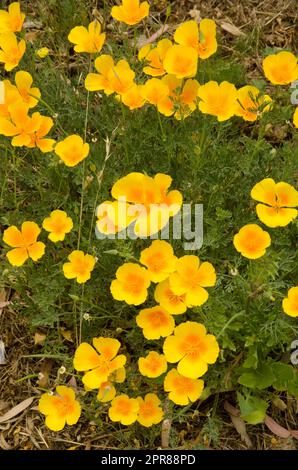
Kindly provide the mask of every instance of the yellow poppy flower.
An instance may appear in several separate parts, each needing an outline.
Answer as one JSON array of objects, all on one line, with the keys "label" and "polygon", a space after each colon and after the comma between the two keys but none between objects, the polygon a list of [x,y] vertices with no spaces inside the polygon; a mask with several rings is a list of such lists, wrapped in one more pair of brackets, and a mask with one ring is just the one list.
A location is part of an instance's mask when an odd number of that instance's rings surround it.
[{"label": "yellow poppy flower", "polygon": [[126,362],[126,357],[123,355],[117,355],[121,345],[119,341],[113,338],[108,338],[101,337],[97,338],[93,338],[93,347],[87,343],[81,343],[75,353],[73,364],[76,370],[85,373],[82,380],[85,386],[91,389],[99,388],[104,382],[111,381],[110,378],[111,374],[124,366]]},{"label": "yellow poppy flower", "polygon": [[169,393],[168,398],[176,404],[183,406],[188,405],[189,403],[197,401],[200,397],[202,393],[204,388],[204,384],[203,380],[199,379],[194,379],[186,377],[178,373],[177,369],[171,369],[167,374],[164,381],[164,390]]},{"label": "yellow poppy flower", "polygon": [[148,294],[147,290],[150,284],[150,278],[147,270],[134,263],[126,263],[117,269],[116,275],[116,279],[112,281],[110,288],[112,295],[115,300],[124,301],[130,305],[138,305],[144,303]]},{"label": "yellow poppy flower", "polygon": [[25,52],[26,48],[26,44],[23,39],[18,42],[16,37],[14,33],[9,32],[7,33],[0,34],[0,63],[4,63],[4,67],[6,71],[10,71],[16,67],[17,67],[23,56]]},{"label": "yellow poppy flower", "polygon": [[18,71],[15,75],[15,83],[18,91],[24,103],[30,108],[35,107],[38,103],[38,101],[41,96],[40,90],[36,87],[31,87],[33,83],[33,79],[31,75],[27,72],[23,71]]},{"label": "yellow poppy flower", "polygon": [[150,278],[152,282],[160,282],[168,278],[170,274],[174,272],[177,260],[172,247],[169,243],[163,240],[154,240],[150,246],[150,247],[145,249],[141,252],[140,261],[147,268]]},{"label": "yellow poppy flower", "polygon": [[55,152],[65,164],[66,166],[73,167],[75,166],[87,157],[89,153],[89,144],[84,142],[80,136],[76,135],[70,135],[60,142],[55,146]]},{"label": "yellow poppy flower", "polygon": [[63,270],[64,276],[68,279],[75,279],[79,284],[87,282],[91,277],[91,273],[93,270],[96,262],[95,258],[91,255],[87,254],[80,250],[74,250],[68,257],[69,262],[63,264]]},{"label": "yellow poppy flower", "polygon": [[286,51],[281,51],[279,53],[267,56],[263,61],[263,67],[264,73],[266,77],[272,84],[277,85],[284,85],[289,84],[298,79],[298,68],[297,59],[295,55],[290,52]]},{"label": "yellow poppy flower", "polygon": [[121,95],[121,99],[124,105],[126,105],[131,110],[137,109],[141,108],[144,104],[145,103],[145,99],[143,97],[141,91],[142,87],[143,86],[134,84],[129,88],[130,89]]},{"label": "yellow poppy flower", "polygon": [[28,114],[29,107],[22,101],[16,101],[16,104],[11,104],[8,108],[10,118],[0,118],[0,134],[7,136],[13,137],[11,142],[12,146],[19,147],[25,146],[28,147],[39,147],[43,152],[47,152],[51,151],[55,142],[53,139],[44,139],[45,136],[53,126],[53,122],[51,118],[43,116],[42,117],[39,112],[33,113],[31,117]]},{"label": "yellow poppy flower", "polygon": [[269,95],[262,95],[257,87],[251,86],[244,86],[237,91],[237,106],[235,111],[235,115],[242,117],[245,121],[256,121],[259,116],[264,112],[268,112],[271,108],[272,100]]},{"label": "yellow poppy flower", "polygon": [[190,78],[195,76],[197,72],[198,60],[198,54],[192,47],[180,45],[174,45],[170,48],[169,48],[165,56],[163,64],[164,68],[168,74],[174,75],[178,78]]},{"label": "yellow poppy flower", "polygon": [[85,88],[89,91],[96,91],[103,90],[107,96],[111,94],[115,91],[111,87],[108,78],[108,74],[110,70],[114,67],[114,61],[111,55],[103,54],[97,58],[94,63],[95,68],[98,73],[89,73],[85,80]]},{"label": "yellow poppy flower", "polygon": [[206,59],[216,52],[217,48],[216,31],[216,25],[214,21],[209,19],[201,19],[199,26],[196,21],[192,20],[182,23],[176,30],[174,36],[174,40],[179,44],[184,46],[188,46],[193,48],[197,51],[199,58]]},{"label": "yellow poppy flower", "polygon": [[146,45],[141,48],[138,54],[138,59],[143,60],[149,64],[145,66],[143,68],[144,73],[151,76],[156,77],[164,75],[166,72],[163,66],[163,62],[166,54],[169,48],[172,47],[172,42],[168,39],[162,39],[157,43],[156,47],[152,48],[151,49],[151,45]]},{"label": "yellow poppy flower", "polygon": [[25,14],[21,12],[20,7],[20,2],[12,2],[8,7],[8,11],[0,10],[0,34],[10,32],[14,33],[15,32],[21,32],[23,24],[25,18]]},{"label": "yellow poppy flower", "polygon": [[134,84],[135,73],[130,67],[127,61],[121,58],[107,73],[107,78],[110,88],[116,93],[121,95],[127,93]]},{"label": "yellow poppy flower", "polygon": [[115,397],[112,401],[111,406],[109,409],[108,414],[111,420],[115,422],[119,422],[124,425],[130,425],[134,423],[137,419],[139,410],[139,404],[137,399],[129,398],[126,394],[122,394]]},{"label": "yellow poppy flower", "polygon": [[53,126],[54,124],[52,118],[40,115],[41,114],[37,112],[32,114],[32,119],[35,119],[38,123],[38,128],[34,132],[29,134],[30,142],[26,146],[30,148],[36,147],[40,149],[44,153],[53,151],[54,146],[56,143],[55,139],[45,138]]},{"label": "yellow poppy flower", "polygon": [[293,123],[296,128],[298,128],[298,108],[297,106],[294,112],[293,119]]},{"label": "yellow poppy flower", "polygon": [[201,263],[198,257],[194,255],[186,255],[177,260],[176,266],[176,272],[170,275],[169,282],[170,287],[174,294],[180,296],[185,294],[185,303],[189,306],[199,306],[206,302],[208,298],[208,293],[205,287],[211,287],[215,285],[216,281],[216,274],[213,265],[208,262]]},{"label": "yellow poppy flower", "polygon": [[256,259],[261,257],[265,254],[266,250],[271,244],[271,239],[269,233],[263,230],[262,228],[255,224],[249,224],[242,227],[238,233],[234,237],[233,242],[236,249],[239,252],[245,257],[251,259]]},{"label": "yellow poppy flower", "polygon": [[130,205],[124,201],[119,200],[117,201],[106,201],[99,205],[96,212],[97,218],[96,227],[100,233],[109,234],[115,234],[122,231],[130,225],[137,217],[128,215],[129,211]]},{"label": "yellow poppy flower", "polygon": [[115,199],[132,203],[128,211],[127,215],[135,221],[134,232],[138,237],[149,236],[159,231],[166,226],[170,218],[178,213],[182,204],[182,196],[180,192],[175,190],[168,191],[172,181],[170,176],[163,174],[158,174],[153,178],[141,173],[131,173],[116,182],[112,189],[112,195]]},{"label": "yellow poppy flower", "polygon": [[136,318],[136,322],[139,327],[143,329],[143,333],[145,338],[150,340],[157,339],[161,337],[165,337],[169,335],[173,332],[175,325],[174,319],[165,309],[160,306],[156,306],[150,308],[144,309],[140,311]]},{"label": "yellow poppy flower", "polygon": [[173,335],[166,338],[164,343],[163,350],[167,361],[171,363],[178,363],[177,370],[183,376],[194,379],[200,377],[206,373],[208,368],[208,364],[212,364],[216,362],[219,352],[219,347],[217,342],[215,336],[206,333],[206,328],[201,324],[196,322],[188,321],[176,326]]},{"label": "yellow poppy flower", "polygon": [[[144,85],[140,87],[141,94],[146,101],[151,104],[157,107],[158,111],[165,115],[169,116],[169,115],[173,114],[174,110],[170,107],[168,114],[164,107],[164,101],[169,99],[169,89],[167,85],[160,79],[156,78],[153,78],[146,81]],[[171,101],[170,104],[171,106]]]},{"label": "yellow poppy flower", "polygon": [[288,183],[282,182],[275,183],[275,181],[271,178],[265,178],[254,186],[251,191],[251,197],[255,200],[260,202],[262,204],[257,204],[256,208],[257,214],[261,222],[262,222],[269,227],[273,228],[278,227],[284,227],[294,220],[297,216],[297,209],[294,208],[298,205],[298,193],[296,189]]},{"label": "yellow poppy flower", "polygon": [[228,82],[224,81],[219,84],[215,81],[210,81],[205,84],[200,86],[198,90],[198,96],[200,99],[199,104],[199,108],[201,112],[205,114],[209,114],[217,117],[218,121],[223,121],[227,120],[232,117],[235,113],[237,106],[237,91],[234,85]]},{"label": "yellow poppy flower", "polygon": [[50,217],[45,218],[42,225],[45,230],[49,232],[48,238],[54,242],[63,241],[67,233],[71,232],[73,225],[72,219],[68,215],[67,217],[67,213],[61,210],[55,210],[51,212]]},{"label": "yellow poppy flower", "polygon": [[64,428],[65,424],[72,425],[77,423],[81,414],[81,407],[79,402],[75,398],[75,393],[72,388],[64,386],[56,386],[56,395],[51,395],[48,393],[44,393],[40,398],[38,407],[40,412],[46,416],[45,423],[48,428],[53,431],[60,431]]},{"label": "yellow poppy flower", "polygon": [[16,86],[12,85],[10,81],[8,80],[3,80],[2,83],[3,87],[3,91],[5,99],[3,103],[0,100],[0,118],[5,118],[10,120],[11,117],[10,112],[10,107],[18,102],[23,102],[23,101],[18,91]]},{"label": "yellow poppy flower", "polygon": [[187,309],[186,300],[186,294],[180,295],[176,295],[172,290],[169,283],[169,278],[168,280],[163,281],[157,285],[154,293],[154,297],[157,302],[168,312],[172,315],[176,315],[185,313]]},{"label": "yellow poppy flower", "polygon": [[128,25],[134,25],[138,23],[143,19],[149,15],[149,9],[150,7],[147,1],[140,2],[139,0],[122,0],[122,4],[119,6],[113,6],[111,12],[111,16],[116,20],[124,23]]},{"label": "yellow poppy flower", "polygon": [[167,369],[167,361],[164,355],[160,354],[155,351],[150,351],[146,357],[140,357],[138,360],[138,365],[140,373],[144,376],[151,378],[156,378],[163,374]]},{"label": "yellow poppy flower", "polygon": [[15,249],[9,251],[6,255],[10,263],[14,266],[22,266],[27,259],[30,258],[34,261],[39,260],[44,255],[45,249],[45,244],[41,242],[37,241],[37,239],[41,231],[37,224],[35,222],[27,221],[22,224],[20,231],[16,226],[11,226],[4,231],[3,240],[7,245]]},{"label": "yellow poppy flower", "polygon": [[144,398],[140,397],[136,397],[139,405],[138,417],[137,420],[142,426],[147,427],[151,427],[152,425],[160,423],[164,419],[164,415],[163,411],[161,407],[161,402],[157,395],[153,393],[148,393]]},{"label": "yellow poppy flower", "polygon": [[89,53],[99,53],[103,46],[106,37],[105,33],[101,33],[101,27],[100,23],[96,20],[95,20],[89,24],[88,29],[83,26],[78,26],[73,28],[68,35],[68,39],[71,43],[75,44],[74,48],[75,52],[80,53],[84,52]]},{"label": "yellow poppy flower", "polygon": [[297,286],[290,288],[288,292],[287,297],[283,299],[282,306],[284,312],[288,315],[292,317],[298,317],[298,286]]}]

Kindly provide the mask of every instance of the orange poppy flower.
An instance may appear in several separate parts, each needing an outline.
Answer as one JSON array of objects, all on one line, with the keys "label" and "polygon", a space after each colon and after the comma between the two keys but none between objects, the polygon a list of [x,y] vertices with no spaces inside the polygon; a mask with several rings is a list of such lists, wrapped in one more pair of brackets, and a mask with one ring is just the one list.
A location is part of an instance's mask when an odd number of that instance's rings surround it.
[{"label": "orange poppy flower", "polygon": [[82,380],[85,386],[91,389],[99,388],[104,383],[108,381],[111,374],[124,366],[126,362],[126,357],[123,355],[117,355],[121,344],[117,339],[100,337],[98,338],[93,338],[93,347],[87,343],[81,343],[75,353],[73,364],[76,370],[86,372]]},{"label": "orange poppy flower", "polygon": [[34,222],[27,221],[22,224],[20,231],[16,226],[11,226],[4,231],[3,240],[9,246],[15,249],[8,251],[6,255],[10,263],[14,266],[22,266],[27,259],[30,258],[34,261],[39,260],[44,255],[45,249],[45,244],[41,242],[37,241],[37,239],[41,231],[37,224]]},{"label": "orange poppy flower", "polygon": [[89,24],[88,29],[83,26],[79,26],[75,27],[71,30],[69,34],[68,39],[71,43],[75,44],[74,48],[75,52],[79,53],[83,52],[90,53],[99,53],[103,46],[106,37],[105,33],[101,33],[101,27],[100,23],[96,20],[95,20]]},{"label": "orange poppy flower", "polygon": [[150,278],[152,282],[160,282],[168,278],[170,274],[174,272],[177,260],[177,258],[174,254],[172,246],[167,242],[163,240],[154,240],[149,248],[144,249],[141,253],[140,262],[147,268]]},{"label": "orange poppy flower", "polygon": [[157,339],[161,337],[165,337],[169,335],[173,332],[175,325],[174,319],[165,309],[160,306],[156,306],[150,308],[144,309],[140,311],[136,318],[136,322],[139,327],[143,329],[143,333],[145,338],[150,340]]},{"label": "orange poppy flower", "polygon": [[93,256],[88,254],[84,254],[84,252],[80,250],[74,250],[68,257],[69,262],[63,264],[63,270],[64,276],[68,279],[76,279],[77,282],[81,284],[87,282],[91,277],[91,272],[93,271],[96,261],[96,260]]},{"label": "orange poppy flower", "polygon": [[298,65],[296,56],[290,52],[286,51],[281,51],[279,53],[267,56],[263,61],[263,67],[264,73],[266,77],[272,84],[277,85],[284,85],[289,84],[293,82],[298,79]]},{"label": "orange poppy flower", "polygon": [[129,398],[126,394],[122,394],[115,397],[112,401],[111,406],[108,412],[110,419],[115,422],[119,422],[124,425],[130,425],[134,423],[137,419],[139,410],[139,404],[137,399]]},{"label": "orange poppy flower", "polygon": [[260,227],[256,224],[249,224],[242,227],[238,233],[234,237],[233,242],[236,249],[239,252],[245,257],[251,259],[256,259],[261,257],[266,253],[266,248],[270,246],[271,240],[269,233],[265,231]]},{"label": "orange poppy flower", "polygon": [[21,32],[23,24],[25,18],[25,14],[21,12],[20,7],[20,2],[12,2],[8,7],[8,11],[0,10],[0,34],[10,32],[14,33],[15,32]]},{"label": "orange poppy flower", "polygon": [[40,397],[38,407],[39,411],[46,416],[45,424],[51,431],[59,431],[64,428],[65,424],[72,425],[77,423],[81,414],[81,407],[79,402],[75,398],[75,393],[72,388],[64,386],[56,386],[56,395],[50,395],[49,393],[45,393]]},{"label": "orange poppy flower", "polygon": [[156,77],[164,75],[166,72],[163,66],[163,62],[166,54],[169,48],[172,47],[172,42],[168,39],[162,39],[157,43],[156,47],[152,48],[150,44],[143,46],[140,50],[138,54],[138,59],[143,60],[148,63],[143,69],[144,73],[151,76]]},{"label": "orange poppy flower", "polygon": [[84,142],[80,136],[76,135],[70,135],[60,142],[55,146],[55,152],[65,164],[66,166],[73,167],[75,166],[87,157],[89,153],[89,144]]},{"label": "orange poppy flower", "polygon": [[23,56],[25,52],[26,48],[26,44],[23,39],[18,42],[15,34],[11,32],[0,34],[0,63],[4,63],[4,67],[6,71],[10,71],[16,67],[17,67]]},{"label": "orange poppy flower", "polygon": [[119,6],[113,6],[111,12],[111,16],[116,20],[124,23],[128,25],[134,25],[138,23],[143,19],[149,15],[149,10],[150,6],[147,1],[140,2],[139,0],[122,0],[122,4]]},{"label": "orange poppy flower", "polygon": [[237,106],[235,111],[235,115],[240,116],[247,121],[256,121],[259,116],[264,112],[268,112],[271,108],[272,100],[269,95],[262,95],[257,87],[251,86],[244,86],[237,91]]},{"label": "orange poppy flower", "polygon": [[119,267],[116,273],[116,279],[112,281],[110,288],[112,295],[115,300],[124,301],[130,305],[138,305],[145,302],[148,294],[147,290],[150,284],[150,278],[147,270],[134,263],[126,263]]},{"label": "orange poppy flower", "polygon": [[219,84],[215,81],[210,81],[205,84],[200,86],[198,90],[198,96],[200,99],[199,104],[199,108],[201,112],[205,114],[209,114],[217,117],[218,121],[223,121],[227,120],[232,117],[235,113],[237,106],[237,92],[236,87],[232,84],[226,81]]},{"label": "orange poppy flower", "polygon": [[196,21],[192,20],[185,22],[178,27],[175,32],[174,36],[174,40],[179,44],[184,46],[188,46],[193,48],[197,51],[199,58],[206,59],[216,52],[217,48],[216,33],[216,25],[214,21],[209,19],[201,19],[199,26]]},{"label": "orange poppy flower", "polygon": [[288,315],[292,317],[298,317],[298,286],[297,286],[290,288],[288,292],[287,297],[284,298],[282,304],[283,311]]},{"label": "orange poppy flower", "polygon": [[137,420],[141,425],[146,427],[150,427],[154,424],[160,423],[163,419],[164,415],[163,411],[161,407],[161,402],[157,395],[153,393],[148,393],[144,398],[140,397],[136,397],[139,405],[138,417]]},{"label": "orange poppy flower", "polygon": [[257,214],[261,222],[262,222],[269,227],[273,228],[278,227],[283,227],[287,225],[297,217],[297,209],[294,208],[298,205],[298,193],[294,187],[287,183],[283,182],[276,183],[272,178],[265,178],[254,186],[251,191],[251,197],[262,204],[257,204],[256,208]]},{"label": "orange poppy flower", "polygon": [[169,393],[168,397],[173,402],[178,405],[184,406],[199,399],[202,393],[204,388],[204,384],[203,380],[199,379],[194,379],[186,377],[182,375],[175,369],[171,369],[167,374],[164,381],[164,390]]},{"label": "orange poppy flower", "polygon": [[151,378],[156,378],[163,374],[167,369],[167,361],[164,355],[160,354],[155,351],[150,351],[146,357],[140,357],[138,361],[138,365],[140,373],[144,376]]},{"label": "orange poppy flower", "polygon": [[216,362],[219,352],[219,347],[217,342],[215,336],[206,333],[206,328],[201,324],[196,322],[188,321],[176,326],[173,335],[166,338],[164,344],[163,349],[167,362],[174,363],[178,362],[177,371],[182,375],[189,378],[195,379],[205,374],[208,368],[208,364],[212,364]]},{"label": "orange poppy flower", "polygon": [[176,295],[172,290],[169,283],[169,278],[168,280],[163,281],[157,285],[154,293],[154,297],[157,303],[172,315],[176,315],[185,313],[187,309],[186,300],[186,294],[180,295]]},{"label": "orange poppy flower", "polygon": [[186,255],[177,260],[176,266],[176,272],[170,275],[169,280],[170,287],[174,294],[180,296],[185,294],[185,303],[189,306],[199,306],[206,302],[209,294],[205,288],[214,286],[216,282],[216,275],[215,270],[212,264],[208,262],[201,263],[198,257],[194,255]]}]

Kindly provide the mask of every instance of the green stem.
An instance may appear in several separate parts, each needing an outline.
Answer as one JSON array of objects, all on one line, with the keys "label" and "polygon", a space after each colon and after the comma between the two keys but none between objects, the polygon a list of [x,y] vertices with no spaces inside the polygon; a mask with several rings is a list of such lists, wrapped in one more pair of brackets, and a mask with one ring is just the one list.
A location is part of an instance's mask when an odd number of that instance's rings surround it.
[{"label": "green stem", "polygon": [[242,312],[238,313],[232,316],[229,320],[224,326],[220,332],[216,337],[218,339],[224,332],[227,328],[236,318],[245,315],[243,314],[245,313]]},{"label": "green stem", "polygon": [[158,119],[159,125],[161,130],[162,138],[163,141],[166,141],[166,135],[163,128],[160,114],[157,108],[156,108]]}]

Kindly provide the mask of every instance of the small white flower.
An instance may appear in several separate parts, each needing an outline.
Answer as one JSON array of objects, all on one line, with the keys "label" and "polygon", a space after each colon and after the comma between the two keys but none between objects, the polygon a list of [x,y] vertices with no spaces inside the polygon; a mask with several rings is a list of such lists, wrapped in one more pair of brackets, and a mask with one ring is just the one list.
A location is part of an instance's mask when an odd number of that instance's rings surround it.
[{"label": "small white flower", "polygon": [[63,366],[60,367],[58,372],[60,372],[58,373],[62,375],[66,372],[66,368]]},{"label": "small white flower", "polygon": [[90,321],[91,319],[91,317],[89,313],[85,313],[83,316],[83,319],[87,321]]}]

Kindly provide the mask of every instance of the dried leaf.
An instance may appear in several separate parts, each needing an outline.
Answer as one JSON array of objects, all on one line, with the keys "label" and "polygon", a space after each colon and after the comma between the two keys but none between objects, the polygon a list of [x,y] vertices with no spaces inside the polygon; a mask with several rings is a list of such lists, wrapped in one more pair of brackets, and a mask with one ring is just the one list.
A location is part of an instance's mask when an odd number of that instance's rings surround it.
[{"label": "dried leaf", "polygon": [[0,310],[1,310],[5,307],[9,305],[11,303],[8,301],[0,301]]},{"label": "dried leaf", "polygon": [[220,24],[221,28],[227,32],[235,36],[244,36],[245,34],[237,27],[231,23],[223,21],[221,21]]},{"label": "dried leaf", "polygon": [[243,419],[238,415],[240,414],[239,410],[230,404],[229,402],[225,401],[224,404],[224,408],[228,413],[233,424],[236,430],[240,435],[243,442],[244,441],[249,449],[253,446],[253,445],[251,440],[247,433],[245,421],[244,423]]},{"label": "dried leaf", "polygon": [[2,416],[0,416],[0,423],[2,423],[9,420],[13,418],[22,412],[31,405],[34,399],[34,397],[30,397],[20,403],[11,409],[6,413]]},{"label": "dried leaf", "polygon": [[263,423],[276,435],[282,438],[287,438],[291,436],[291,431],[288,430],[280,425],[270,417],[267,414]]},{"label": "dried leaf", "polygon": [[49,383],[49,376],[53,365],[53,361],[50,359],[45,359],[42,364],[39,376],[38,385],[43,388],[47,388]]},{"label": "dried leaf", "polygon": [[34,336],[34,345],[42,344],[44,342],[46,338],[46,334],[40,333],[41,332],[36,332]]},{"label": "dried leaf", "polygon": [[4,450],[11,450],[12,448],[7,442],[4,437],[2,431],[0,434],[0,448]]},{"label": "dried leaf", "polygon": [[68,385],[76,390],[77,388],[77,382],[75,377],[73,376],[72,376],[69,381],[68,384]]},{"label": "dried leaf", "polygon": [[190,10],[189,14],[193,19],[199,23],[201,18],[200,12],[201,11],[195,8],[191,10]]},{"label": "dried leaf", "polygon": [[60,332],[64,339],[68,341],[73,343],[72,332],[69,330],[64,329],[66,328],[60,328]]},{"label": "dried leaf", "polygon": [[150,44],[154,42],[163,34],[169,29],[169,26],[167,25],[163,25],[160,29],[147,39],[143,39],[145,38],[143,36],[139,38],[137,45],[137,46],[139,49],[145,45]]},{"label": "dried leaf", "polygon": [[239,416],[240,413],[238,409],[231,405],[229,402],[225,401],[224,404],[224,409],[230,414],[234,416]]},{"label": "dried leaf", "polygon": [[250,448],[253,446],[252,442],[249,437],[247,433],[246,426],[245,422],[238,416],[234,416],[230,414],[230,417],[233,424],[236,430],[240,435],[241,439],[245,442],[248,448]]},{"label": "dried leaf", "polygon": [[3,341],[1,339],[0,342],[0,365],[5,365],[7,361],[6,362],[5,353],[5,346]]}]

